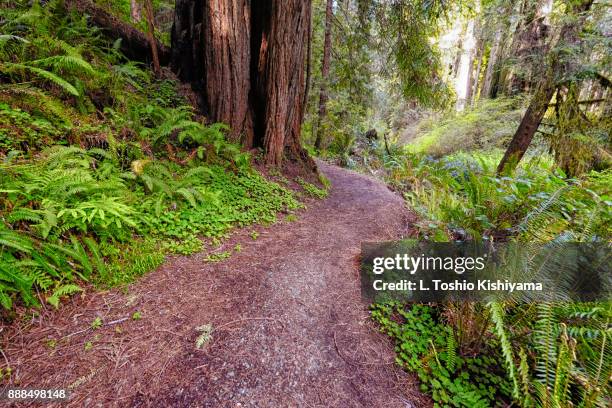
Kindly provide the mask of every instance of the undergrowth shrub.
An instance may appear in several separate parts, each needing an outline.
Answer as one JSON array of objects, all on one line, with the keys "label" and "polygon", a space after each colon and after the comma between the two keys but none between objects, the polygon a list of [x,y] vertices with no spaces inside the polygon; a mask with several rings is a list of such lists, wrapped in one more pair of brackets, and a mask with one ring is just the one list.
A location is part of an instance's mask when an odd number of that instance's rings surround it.
[{"label": "undergrowth shrub", "polygon": [[573,233],[577,236],[609,237],[609,228],[612,212],[609,197],[609,188],[612,178],[610,171],[592,173],[580,178],[570,179],[560,170],[554,170],[551,161],[538,157],[528,160],[511,176],[502,177],[495,174],[495,165],[499,154],[486,155],[474,153],[470,155],[457,154],[435,159],[426,156],[409,154],[388,161],[389,181],[394,187],[402,191],[411,206],[421,217],[418,227],[423,237],[442,241],[455,238],[462,239],[470,238],[481,239],[505,240],[512,236],[539,236],[542,241],[550,240],[562,233]]},{"label": "undergrowth shrub", "polygon": [[520,98],[505,98],[501,98],[480,100],[475,106],[459,113],[453,112],[423,120],[419,125],[417,137],[407,146],[412,153],[423,153],[438,157],[461,151],[485,150],[505,147],[512,137],[522,117],[525,101]]},{"label": "undergrowth shrub", "polygon": [[379,323],[382,331],[395,340],[397,354],[396,361],[399,365],[416,374],[421,382],[421,391],[429,393],[437,406],[466,407],[483,407],[502,406],[510,400],[511,385],[501,368],[500,355],[494,352],[494,344],[487,344],[485,350],[481,349],[478,355],[461,355],[453,327],[444,324],[437,308],[418,304],[407,307],[395,304],[373,304],[371,315],[373,319]]}]

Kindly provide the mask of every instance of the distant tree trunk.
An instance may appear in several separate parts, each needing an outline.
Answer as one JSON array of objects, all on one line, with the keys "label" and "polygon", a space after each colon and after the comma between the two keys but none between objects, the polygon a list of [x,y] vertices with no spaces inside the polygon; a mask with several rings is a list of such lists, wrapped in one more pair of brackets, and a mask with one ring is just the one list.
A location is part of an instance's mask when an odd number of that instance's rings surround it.
[{"label": "distant tree trunk", "polygon": [[[466,105],[472,105],[476,96],[479,77],[481,57],[482,40],[481,39],[481,25],[479,19],[475,19],[473,29],[472,40],[473,48],[471,51],[470,56],[466,96]],[[479,13],[480,9],[480,4],[479,0],[476,4],[476,13]]]},{"label": "distant tree trunk", "polygon": [[463,33],[462,33],[457,45],[457,53],[456,55],[453,63],[451,72],[452,78],[456,80],[459,70],[459,69],[461,58],[463,47]]},{"label": "distant tree trunk", "polygon": [[303,100],[304,109],[307,109],[307,105],[308,101],[311,84],[312,64],[312,34],[313,36],[312,27],[312,15],[309,20],[308,27],[307,49],[306,60],[306,75],[305,90]]},{"label": "distant tree trunk", "polygon": [[471,87],[471,97],[470,99],[473,106],[479,98],[479,91],[482,66],[484,55],[484,41],[481,39],[479,39],[477,44],[475,62],[476,63]]},{"label": "distant tree trunk", "polygon": [[141,12],[140,5],[138,1],[139,0],[130,0],[130,10],[132,21],[137,22],[141,21]]},{"label": "distant tree trunk", "polygon": [[202,112],[213,122],[224,122],[231,126],[230,139],[240,141],[245,148],[263,147],[265,163],[272,166],[280,166],[284,158],[304,164],[305,170],[313,171],[317,167],[300,145],[300,130],[304,112],[304,97],[306,90],[305,66],[307,55],[311,9],[310,0],[265,1],[261,0],[177,0],[172,35],[172,68],[182,80],[191,83],[194,90],[200,95]]},{"label": "distant tree trunk", "polygon": [[[556,78],[565,67],[563,60],[557,51],[553,55],[549,55],[548,69],[543,74],[530,104],[518,128],[497,169],[497,173],[503,173],[515,168],[524,155],[532,140],[534,135],[538,128],[547,109],[550,101],[556,89]],[[582,14],[578,20],[568,20],[560,30],[559,39],[565,43],[574,46],[579,42],[579,31],[585,19],[584,13],[590,9],[594,0],[580,0],[568,9],[568,14]]]},{"label": "distant tree trunk", "polygon": [[459,61],[455,86],[457,95],[456,108],[457,111],[462,111],[469,102],[471,95],[471,86],[473,66],[473,61],[475,41],[474,35],[476,22],[473,18],[467,24],[462,43],[462,48],[460,51]]},{"label": "distant tree trunk", "polygon": [[487,63],[484,80],[481,91],[481,95],[488,98],[492,97],[493,83],[494,74],[497,67],[501,44],[502,37],[503,33],[502,31],[502,27],[499,27],[496,32],[493,44],[490,51],[489,57]]},{"label": "distant tree trunk", "polygon": [[514,56],[516,51],[517,42],[516,38],[520,32],[522,21],[521,16],[524,16],[524,10],[527,6],[530,0],[522,0],[512,4],[507,5],[512,9],[507,9],[510,14],[508,28],[503,30],[504,34],[501,42],[504,46],[501,48],[498,59],[498,66],[502,69],[498,69],[494,72],[491,91],[491,98],[496,97],[498,93],[507,93],[510,84],[513,76],[513,67],[506,65],[506,60]]},{"label": "distant tree trunk", "polygon": [[144,0],[144,2],[146,17],[148,30],[147,33],[149,42],[151,49],[152,60],[153,64],[154,70],[155,75],[159,77],[161,74],[161,70],[156,40],[155,38],[154,15],[151,0]]},{"label": "distant tree trunk", "polygon": [[315,142],[315,148],[320,150],[322,143],[324,131],[323,125],[327,112],[328,88],[327,90],[330,67],[331,45],[331,37],[333,0],[327,0],[326,10],[325,27],[324,43],[321,72],[322,76],[320,92],[317,125],[317,132]]}]

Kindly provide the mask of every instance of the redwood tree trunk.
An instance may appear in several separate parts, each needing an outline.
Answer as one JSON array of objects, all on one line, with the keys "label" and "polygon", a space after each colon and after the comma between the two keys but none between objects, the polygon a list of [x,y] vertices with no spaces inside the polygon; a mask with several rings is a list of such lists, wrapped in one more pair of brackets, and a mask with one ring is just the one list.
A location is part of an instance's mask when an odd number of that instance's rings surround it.
[{"label": "redwood tree trunk", "polygon": [[330,66],[331,44],[332,12],[333,0],[327,0],[325,24],[324,47],[323,52],[321,73],[322,77],[319,100],[319,104],[317,124],[317,132],[315,142],[315,148],[320,149],[322,144],[323,134],[324,130],[322,126],[327,113],[327,107],[328,95],[327,84],[329,76]]},{"label": "redwood tree trunk", "polygon": [[315,170],[314,162],[307,156],[300,143],[300,129],[304,114],[305,76],[311,12],[310,0],[288,0],[282,1],[260,0],[177,0],[172,35],[172,67],[182,80],[190,83],[201,98],[201,108],[210,121],[227,123],[231,128],[230,137],[235,141],[240,141],[246,148],[263,147],[266,165],[280,166],[284,157],[304,163],[308,169]]}]

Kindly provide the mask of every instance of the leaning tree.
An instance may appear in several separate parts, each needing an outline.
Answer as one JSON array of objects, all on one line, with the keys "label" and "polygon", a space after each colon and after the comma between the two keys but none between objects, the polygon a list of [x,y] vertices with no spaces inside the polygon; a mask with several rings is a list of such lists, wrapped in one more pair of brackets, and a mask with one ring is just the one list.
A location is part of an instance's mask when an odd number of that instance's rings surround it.
[{"label": "leaning tree", "polygon": [[201,111],[212,121],[226,123],[231,127],[230,138],[248,148],[263,148],[266,165],[280,166],[285,158],[302,163],[312,170],[316,166],[301,146],[300,133],[305,107],[307,53],[311,12],[311,0],[177,0],[171,39],[171,66],[182,81],[190,83],[200,98]]}]

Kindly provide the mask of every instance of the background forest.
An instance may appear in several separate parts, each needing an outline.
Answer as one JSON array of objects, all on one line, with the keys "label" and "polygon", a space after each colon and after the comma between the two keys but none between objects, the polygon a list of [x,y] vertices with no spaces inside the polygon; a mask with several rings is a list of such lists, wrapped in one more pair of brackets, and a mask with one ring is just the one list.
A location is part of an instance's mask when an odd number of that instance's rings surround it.
[{"label": "background forest", "polygon": [[[206,12],[194,21],[189,9],[204,3],[166,0],[24,1],[0,2],[0,296],[3,322],[17,319],[45,304],[58,308],[62,300],[81,291],[125,284],[162,264],[166,255],[210,251],[210,262],[226,259],[241,249],[215,250],[233,228],[275,222],[279,213],[293,218],[307,197],[324,198],[330,188],[324,176],[314,175],[312,156],[377,177],[402,196],[417,218],[411,238],[436,241],[470,240],[534,242],[552,245],[564,242],[609,242],[612,210],[610,59],[612,11],[605,1],[581,0],[460,1],[418,0],[320,0],[283,2],[293,19],[285,32],[268,32],[267,7],[254,5],[249,34],[223,13],[236,34],[231,43],[217,33]],[[612,350],[609,302],[560,304],[520,304],[372,305],[371,316],[396,343],[397,363],[419,377],[421,390],[438,406],[611,406]],[[293,44],[291,54],[264,54],[267,35]],[[11,378],[8,361],[1,375]],[[193,31],[210,24],[210,33]],[[274,94],[276,83],[284,94]]]}]

